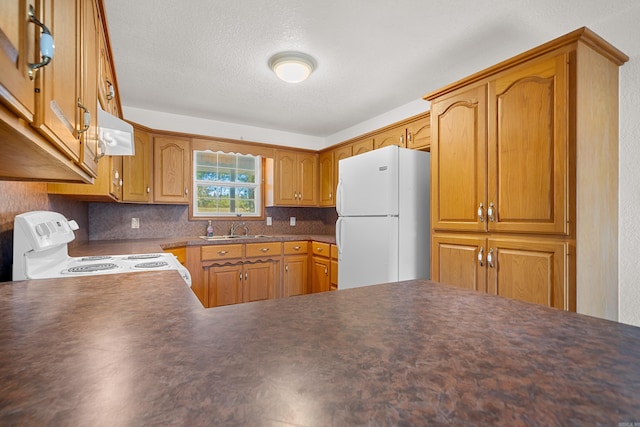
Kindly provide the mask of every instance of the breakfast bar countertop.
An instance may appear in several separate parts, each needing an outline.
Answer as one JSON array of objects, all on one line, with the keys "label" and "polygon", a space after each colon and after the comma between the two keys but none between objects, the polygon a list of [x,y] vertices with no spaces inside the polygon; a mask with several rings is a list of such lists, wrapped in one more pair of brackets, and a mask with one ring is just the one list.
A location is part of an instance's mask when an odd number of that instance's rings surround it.
[{"label": "breakfast bar countertop", "polygon": [[294,425],[298,426],[361,425],[525,425],[529,426],[606,425],[640,422],[640,328],[424,281],[409,281],[208,309],[203,308],[175,270],[0,283],[0,425]]}]

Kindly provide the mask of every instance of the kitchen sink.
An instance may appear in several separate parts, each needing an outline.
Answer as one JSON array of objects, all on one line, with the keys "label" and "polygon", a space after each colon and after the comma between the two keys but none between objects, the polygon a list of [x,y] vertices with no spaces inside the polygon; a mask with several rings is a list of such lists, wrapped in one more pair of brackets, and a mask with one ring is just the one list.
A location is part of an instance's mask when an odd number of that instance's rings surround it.
[{"label": "kitchen sink", "polygon": [[273,236],[263,235],[221,235],[217,236],[213,236],[209,237],[205,236],[200,236],[201,239],[208,241],[230,240],[241,239],[267,238]]}]

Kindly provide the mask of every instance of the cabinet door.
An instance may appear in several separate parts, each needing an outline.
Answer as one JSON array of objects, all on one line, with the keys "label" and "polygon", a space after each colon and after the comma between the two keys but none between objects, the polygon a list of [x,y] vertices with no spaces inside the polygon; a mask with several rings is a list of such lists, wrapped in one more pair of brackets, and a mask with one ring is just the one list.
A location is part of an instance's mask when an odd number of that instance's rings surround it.
[{"label": "cabinet door", "polygon": [[0,68],[2,72],[0,76],[0,100],[29,123],[34,119],[35,109],[34,82],[28,75],[28,64],[39,62],[36,57],[35,25],[30,23],[28,13],[28,2],[24,0],[2,0],[0,19]]},{"label": "cabinet door", "polygon": [[392,145],[396,145],[400,147],[406,147],[405,134],[405,127],[403,126],[401,127],[393,128],[374,135],[374,149],[378,149],[383,147]]},{"label": "cabinet door", "polygon": [[352,154],[353,156],[367,152],[373,150],[374,141],[372,137],[368,137],[370,138],[365,138],[352,143]]},{"label": "cabinet door", "polygon": [[[80,166],[94,177],[97,173],[98,137],[97,119],[98,99],[99,37],[101,29],[95,0],[81,0],[80,4],[81,22],[81,32],[82,36],[80,44],[81,59],[80,64],[80,103],[88,110],[90,118],[87,129],[80,134]],[[88,124],[82,120],[84,110],[81,110],[78,120],[83,130]]]},{"label": "cabinet door", "polygon": [[485,251],[486,239],[473,236],[452,236],[435,234],[432,239],[432,280],[453,286],[485,292],[486,288]]},{"label": "cabinet door", "polygon": [[333,192],[334,198],[332,206],[335,206],[335,196],[337,191],[337,187],[339,179],[339,164],[340,160],[351,157],[352,153],[352,147],[353,146],[349,145],[338,148],[333,151],[333,168],[334,172],[333,181],[333,186],[332,190]]},{"label": "cabinet door", "polygon": [[307,255],[294,255],[290,256],[285,256],[284,261],[283,296],[284,297],[307,294],[309,292],[308,287],[308,267],[309,261]]},{"label": "cabinet door", "polygon": [[[486,86],[477,86],[434,101],[431,112],[432,141],[431,146],[431,167],[432,191],[431,200],[432,228],[438,230],[485,231],[486,167]],[[478,216],[479,208],[483,214]]]},{"label": "cabinet door", "polygon": [[107,158],[100,160],[103,162],[109,162],[110,176],[110,181],[109,192],[114,198],[118,200],[122,200],[123,190],[123,179],[122,175],[123,165],[123,156],[110,156],[107,161]]},{"label": "cabinet door", "polygon": [[492,294],[562,309],[570,309],[575,310],[575,302],[570,301],[570,292],[569,285],[565,283],[565,275],[567,259],[566,244],[561,242],[548,242],[518,239],[488,239],[487,259],[488,292]]},{"label": "cabinet door", "polygon": [[335,204],[334,199],[334,187],[333,183],[334,175],[334,160],[332,151],[328,151],[320,154],[319,157],[319,170],[320,176],[319,180],[320,186],[320,191],[319,206],[331,206]]},{"label": "cabinet door", "polygon": [[275,192],[274,203],[277,205],[287,205],[292,206],[297,204],[297,169],[296,167],[297,157],[295,152],[281,151],[277,150],[275,157],[275,177],[274,182]]},{"label": "cabinet door", "polygon": [[154,183],[154,201],[161,203],[178,203],[183,204],[188,203],[190,178],[189,174],[190,156],[190,142],[187,138],[157,137],[154,140],[154,153],[153,157],[154,167],[153,177]]},{"label": "cabinet door", "polygon": [[205,280],[207,280],[207,287],[208,291],[207,296],[207,307],[213,307],[241,303],[243,299],[242,281],[243,273],[243,265],[234,265],[232,266],[214,266],[205,268]]},{"label": "cabinet door", "polygon": [[[43,21],[49,28],[54,37],[55,49],[55,56],[49,65],[40,69],[36,74],[36,104],[37,112],[33,125],[71,159],[81,165],[80,131],[84,130],[80,121],[81,114],[78,105],[81,96],[80,89],[81,55],[80,48],[79,27],[80,3],[75,1],[55,0],[46,0],[43,4]],[[95,119],[96,112],[95,107],[91,113]]]},{"label": "cabinet door", "polygon": [[152,141],[149,133],[134,127],[134,144],[135,156],[125,156],[123,159],[123,200],[131,202],[140,202],[147,203],[151,202],[152,164]]},{"label": "cabinet door", "polygon": [[115,82],[113,76],[112,66],[104,34],[101,34],[99,38],[100,51],[99,52],[99,68],[98,93],[100,104],[104,110],[116,116],[120,116],[116,98],[115,97]]},{"label": "cabinet door", "polygon": [[566,234],[568,230],[566,211],[568,192],[567,163],[568,159],[567,92],[568,68],[566,55],[560,55],[548,59],[536,61],[503,74],[489,84],[489,102],[491,114],[489,122],[488,177],[488,203],[493,203],[496,211],[493,220],[489,217],[488,230],[516,232],[549,233]]},{"label": "cabinet door", "polygon": [[298,179],[298,205],[303,206],[316,206],[318,203],[318,197],[317,195],[319,186],[318,183],[318,158],[317,154],[311,153],[302,153],[297,155]]},{"label": "cabinet door", "polygon": [[330,262],[329,258],[322,257],[316,256],[312,256],[311,277],[311,292],[313,293],[329,291],[330,289],[330,278],[329,274],[330,268]]},{"label": "cabinet door", "polygon": [[407,148],[414,149],[429,150],[431,142],[430,121],[430,116],[428,115],[410,123],[406,127]]},{"label": "cabinet door", "polygon": [[249,302],[276,298],[275,286],[274,267],[275,262],[271,261],[244,265],[243,300],[243,302]]}]

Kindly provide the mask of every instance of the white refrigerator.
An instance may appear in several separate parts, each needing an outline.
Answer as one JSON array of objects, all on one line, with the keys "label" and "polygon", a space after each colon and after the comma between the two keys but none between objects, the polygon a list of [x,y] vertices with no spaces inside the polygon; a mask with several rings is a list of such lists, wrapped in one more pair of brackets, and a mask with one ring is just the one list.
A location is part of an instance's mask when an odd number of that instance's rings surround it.
[{"label": "white refrigerator", "polygon": [[339,160],[339,173],[336,204],[338,216],[336,227],[336,241],[338,248],[338,290],[382,283],[413,279],[430,279],[430,153],[391,146]]}]

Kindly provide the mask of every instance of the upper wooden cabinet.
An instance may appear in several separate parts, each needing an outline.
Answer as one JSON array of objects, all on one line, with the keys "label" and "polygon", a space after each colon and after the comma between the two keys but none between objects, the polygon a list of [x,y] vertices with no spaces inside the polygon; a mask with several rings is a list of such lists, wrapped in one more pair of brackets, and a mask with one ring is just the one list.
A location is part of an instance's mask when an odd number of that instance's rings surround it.
[{"label": "upper wooden cabinet", "polygon": [[392,145],[395,145],[406,149],[405,126],[397,126],[383,131],[374,135],[374,149],[377,149]]},{"label": "upper wooden cabinet", "polygon": [[153,144],[154,149],[153,158],[153,197],[155,202],[160,203],[166,203],[185,204],[189,203],[190,171],[191,157],[190,140],[185,138],[171,137],[155,137]]},{"label": "upper wooden cabinet", "polygon": [[276,150],[274,166],[275,170],[274,189],[274,204],[282,206],[316,206],[318,202],[318,154],[296,151]]},{"label": "upper wooden cabinet", "polygon": [[629,58],[585,27],[454,83],[426,96],[431,103],[432,255],[432,279],[509,297],[615,320],[617,279],[618,154],[618,68]]},{"label": "upper wooden cabinet", "polygon": [[356,155],[364,153],[373,150],[374,142],[373,137],[366,137],[356,141],[351,144],[352,151],[352,155]]},{"label": "upper wooden cabinet", "polygon": [[335,205],[334,198],[334,155],[333,151],[326,151],[319,154],[319,183],[320,187],[319,206],[330,206]]},{"label": "upper wooden cabinet", "polygon": [[99,52],[99,66],[98,89],[99,102],[102,108],[106,111],[115,116],[121,117],[117,93],[115,79],[115,73],[108,46],[105,33],[103,32],[99,38],[100,49]]},{"label": "upper wooden cabinet", "polygon": [[374,149],[376,149],[391,145],[396,145],[400,147],[414,149],[428,150],[430,145],[430,112],[425,113],[414,117],[408,121],[404,121],[393,126],[388,127],[373,135],[373,141]]},{"label": "upper wooden cabinet", "polygon": [[122,172],[123,176],[123,193],[122,200],[128,202],[151,203],[153,194],[152,192],[153,176],[153,148],[151,135],[146,131],[134,125],[134,156],[124,156]]},{"label": "upper wooden cabinet", "polygon": [[[97,174],[97,109],[98,43],[101,31],[98,0],[63,1],[59,0],[41,0],[33,2],[33,20],[29,14],[29,3],[25,0],[9,0],[2,3],[0,22],[0,101],[3,105],[0,109],[0,178],[5,179],[74,182],[90,182]],[[56,52],[49,64],[29,74],[31,64],[43,62],[39,47],[44,28],[52,34]]]}]

